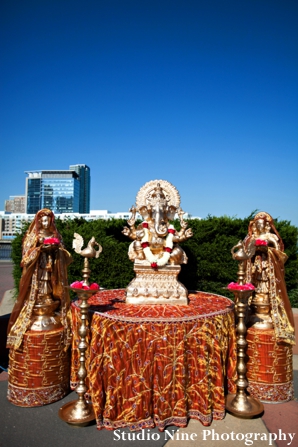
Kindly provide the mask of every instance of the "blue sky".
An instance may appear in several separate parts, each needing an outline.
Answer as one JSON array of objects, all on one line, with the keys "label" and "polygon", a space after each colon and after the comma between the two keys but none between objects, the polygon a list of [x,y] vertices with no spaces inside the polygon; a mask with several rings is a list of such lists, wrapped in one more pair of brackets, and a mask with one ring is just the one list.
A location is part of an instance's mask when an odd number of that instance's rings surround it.
[{"label": "blue sky", "polygon": [[0,209],[4,209],[4,202],[11,195],[25,194],[25,170],[48,169],[68,169],[70,164],[84,163],[91,167],[91,208],[125,212],[130,208],[140,187],[149,180],[164,179],[174,184],[180,192],[182,208],[194,216],[223,215],[246,217],[255,209],[267,211],[275,218],[289,220],[298,227],[298,4],[296,0],[170,0],[42,0],[1,0],[0,12],[1,70],[0,139],[2,165],[0,183]]}]

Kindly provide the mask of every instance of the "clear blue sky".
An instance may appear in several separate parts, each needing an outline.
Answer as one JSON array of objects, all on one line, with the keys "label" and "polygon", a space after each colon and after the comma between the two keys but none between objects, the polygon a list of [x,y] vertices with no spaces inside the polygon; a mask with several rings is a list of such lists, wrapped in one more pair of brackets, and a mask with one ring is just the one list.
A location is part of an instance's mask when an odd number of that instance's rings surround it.
[{"label": "clear blue sky", "polygon": [[174,184],[180,192],[182,208],[194,216],[223,215],[246,217],[255,209],[267,211],[275,218],[289,220],[298,227],[298,0],[65,0],[2,0],[0,8],[1,68],[0,140],[1,150],[0,209],[4,208],[5,199],[25,192],[25,171],[40,169],[68,169],[70,164],[84,163],[90,166],[92,179],[91,208],[125,212],[130,208],[140,187],[149,180],[164,179]]}]

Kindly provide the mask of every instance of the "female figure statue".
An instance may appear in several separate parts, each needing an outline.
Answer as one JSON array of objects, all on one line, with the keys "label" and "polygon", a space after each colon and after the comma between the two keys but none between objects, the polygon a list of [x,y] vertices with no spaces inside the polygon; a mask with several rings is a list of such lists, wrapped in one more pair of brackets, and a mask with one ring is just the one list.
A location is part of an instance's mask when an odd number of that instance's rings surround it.
[{"label": "female figure statue", "polygon": [[23,269],[19,289],[19,294],[11,315],[8,326],[7,348],[18,349],[22,342],[24,334],[29,329],[35,305],[52,305],[56,299],[59,306],[60,304],[60,318],[64,331],[64,343],[65,349],[69,346],[70,340],[70,327],[67,314],[69,309],[69,295],[65,286],[67,286],[67,267],[72,261],[71,255],[64,248],[61,236],[56,228],[54,216],[53,212],[48,209],[42,209],[36,215],[24,237],[22,248],[22,257],[21,266]]},{"label": "female figure statue", "polygon": [[[283,242],[275,227],[272,217],[267,213],[260,211],[249,224],[248,234],[244,241],[245,247],[253,253],[251,258],[246,261],[246,282],[251,283],[255,286],[255,292],[251,304],[253,309],[256,309],[257,316],[259,321],[263,319],[265,329],[273,326],[277,341],[281,341],[295,345],[294,324],[293,315],[287,292],[284,276],[284,264],[287,260],[287,256],[284,252],[284,247]],[[262,328],[262,321],[259,327]]]}]

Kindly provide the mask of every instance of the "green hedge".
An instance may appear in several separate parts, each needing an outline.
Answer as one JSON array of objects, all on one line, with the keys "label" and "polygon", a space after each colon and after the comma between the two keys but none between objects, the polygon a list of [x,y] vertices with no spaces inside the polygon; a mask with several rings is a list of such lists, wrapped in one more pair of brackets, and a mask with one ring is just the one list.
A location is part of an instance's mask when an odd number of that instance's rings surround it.
[{"label": "green hedge", "polygon": [[[188,257],[188,264],[182,266],[179,280],[190,290],[199,290],[234,297],[225,288],[228,283],[237,280],[238,263],[232,259],[231,248],[246,236],[249,222],[253,218],[253,213],[245,219],[233,218],[225,216],[221,217],[210,216],[201,220],[195,219],[189,220],[189,226],[193,231],[193,237],[186,242],[181,244]],[[127,221],[120,219],[106,220],[96,220],[87,222],[83,219],[71,219],[64,221],[56,219],[57,227],[62,235],[65,246],[71,253],[73,257],[73,262],[69,267],[69,283],[82,278],[83,258],[72,250],[72,243],[74,232],[79,233],[84,239],[86,245],[93,235],[102,246],[103,250],[99,258],[90,260],[91,275],[90,280],[98,283],[102,287],[110,289],[117,288],[125,288],[134,276],[133,264],[128,258],[128,248],[131,241],[121,233],[123,227],[127,225]],[[298,254],[297,249],[298,229],[289,222],[275,219],[275,223],[278,231],[284,242],[286,252],[289,257],[285,267],[287,287],[292,306],[298,308]],[[18,288],[21,272],[20,264],[22,239],[27,228],[26,225],[21,232],[14,240],[12,246],[12,256],[14,264],[14,279],[16,288]],[[174,221],[175,228],[179,229],[179,221]]]}]

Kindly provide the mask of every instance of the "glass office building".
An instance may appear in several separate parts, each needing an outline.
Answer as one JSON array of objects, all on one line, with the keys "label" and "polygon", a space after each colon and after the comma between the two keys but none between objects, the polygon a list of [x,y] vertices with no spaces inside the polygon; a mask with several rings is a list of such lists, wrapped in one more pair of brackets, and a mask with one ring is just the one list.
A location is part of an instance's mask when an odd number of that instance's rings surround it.
[{"label": "glass office building", "polygon": [[26,212],[29,214],[36,214],[41,208],[48,208],[57,214],[79,212],[80,198],[80,185],[79,176],[76,172],[67,170],[43,170],[39,171],[27,171],[28,176],[26,179],[26,199],[27,208]]},{"label": "glass office building", "polygon": [[83,164],[78,164],[74,165],[69,165],[69,170],[74,171],[78,174],[79,178],[80,186],[79,212],[82,214],[88,214],[90,211],[90,183],[91,179],[90,174],[90,169],[87,165]]}]

